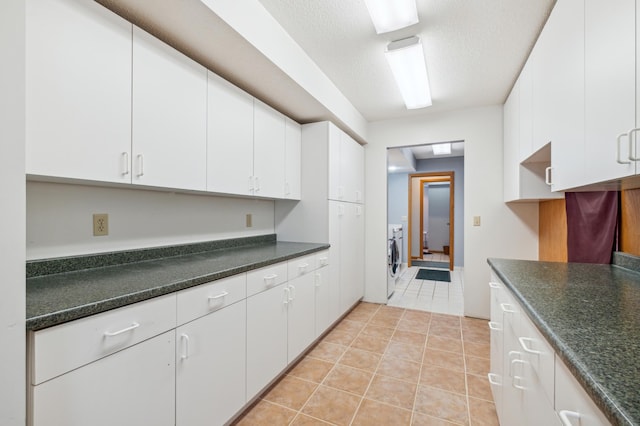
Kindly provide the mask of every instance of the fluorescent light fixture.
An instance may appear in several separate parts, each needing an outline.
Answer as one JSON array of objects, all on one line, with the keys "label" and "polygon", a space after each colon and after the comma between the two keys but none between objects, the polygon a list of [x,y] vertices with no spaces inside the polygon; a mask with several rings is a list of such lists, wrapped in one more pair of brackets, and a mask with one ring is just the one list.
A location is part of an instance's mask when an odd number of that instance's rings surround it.
[{"label": "fluorescent light fixture", "polygon": [[365,0],[366,5],[377,33],[380,34],[396,30],[418,23],[417,9],[415,0]]},{"label": "fluorescent light fixture", "polygon": [[403,98],[407,109],[415,109],[432,106],[431,94],[428,79],[424,51],[419,37],[413,36],[408,38],[395,41],[388,44],[385,54]]},{"label": "fluorescent light fixture", "polygon": [[434,155],[446,155],[451,154],[451,143],[444,143],[440,144],[433,144],[431,145],[433,152]]}]

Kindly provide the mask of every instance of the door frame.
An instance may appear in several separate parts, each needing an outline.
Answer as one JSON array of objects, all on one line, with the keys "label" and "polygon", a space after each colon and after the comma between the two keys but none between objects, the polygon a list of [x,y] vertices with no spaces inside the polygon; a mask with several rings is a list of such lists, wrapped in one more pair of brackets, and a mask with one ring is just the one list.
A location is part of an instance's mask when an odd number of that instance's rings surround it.
[{"label": "door frame", "polygon": [[[453,271],[454,267],[454,206],[455,208],[454,197],[455,192],[454,185],[454,171],[447,171],[445,172],[433,172],[409,174],[409,179],[408,184],[409,188],[408,193],[408,216],[407,251],[408,267],[412,266],[412,255],[411,251],[412,245],[412,207],[413,203],[412,196],[412,186],[414,178],[420,178],[420,217],[424,218],[424,184],[431,182],[449,182],[450,186],[449,197],[449,221],[450,225],[449,232],[449,270]],[[420,220],[420,235],[423,235],[424,220]],[[420,252],[422,253],[424,249],[422,237],[420,240]]]}]

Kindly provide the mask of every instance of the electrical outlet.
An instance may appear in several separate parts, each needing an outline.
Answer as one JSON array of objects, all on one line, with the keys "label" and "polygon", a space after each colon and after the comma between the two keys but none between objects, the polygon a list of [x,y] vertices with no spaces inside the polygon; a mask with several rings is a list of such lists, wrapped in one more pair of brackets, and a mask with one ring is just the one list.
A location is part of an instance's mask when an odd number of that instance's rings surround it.
[{"label": "electrical outlet", "polygon": [[104,214],[93,214],[93,236],[108,236],[108,214]]},{"label": "electrical outlet", "polygon": [[253,226],[252,223],[252,214],[246,214],[246,227],[248,227],[248,228]]}]

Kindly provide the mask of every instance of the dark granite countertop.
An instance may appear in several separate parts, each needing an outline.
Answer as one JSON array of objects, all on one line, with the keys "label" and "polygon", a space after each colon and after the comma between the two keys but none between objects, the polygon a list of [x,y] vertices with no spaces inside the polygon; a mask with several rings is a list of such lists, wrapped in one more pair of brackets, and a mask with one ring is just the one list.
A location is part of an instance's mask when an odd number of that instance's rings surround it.
[{"label": "dark granite countertop", "polygon": [[275,240],[275,234],[264,237],[253,237],[154,249],[67,258],[27,262],[26,307],[26,330],[38,330],[155,297],[319,251],[328,248],[328,244],[281,242]]},{"label": "dark granite countertop", "polygon": [[[640,425],[640,369],[637,364],[640,359],[640,273],[615,265],[605,265],[497,259],[487,259],[490,265],[522,305],[531,319],[610,421],[615,425]],[[622,260],[618,263],[628,267]]]}]

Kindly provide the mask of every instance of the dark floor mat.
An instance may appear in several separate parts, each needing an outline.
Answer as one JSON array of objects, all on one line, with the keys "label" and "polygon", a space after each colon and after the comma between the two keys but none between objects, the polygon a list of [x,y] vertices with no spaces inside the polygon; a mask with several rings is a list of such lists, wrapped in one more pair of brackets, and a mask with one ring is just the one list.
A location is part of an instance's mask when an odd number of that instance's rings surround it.
[{"label": "dark floor mat", "polygon": [[430,269],[420,269],[416,275],[415,279],[435,281],[446,282],[451,282],[450,271],[446,271]]}]

